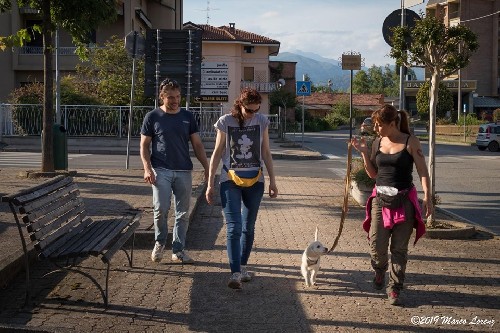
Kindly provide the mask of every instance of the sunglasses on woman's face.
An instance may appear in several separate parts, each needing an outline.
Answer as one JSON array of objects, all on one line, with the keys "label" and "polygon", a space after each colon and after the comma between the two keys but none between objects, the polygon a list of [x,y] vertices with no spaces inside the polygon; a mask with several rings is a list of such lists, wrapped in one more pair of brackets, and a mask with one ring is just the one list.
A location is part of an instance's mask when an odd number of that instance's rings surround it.
[{"label": "sunglasses on woman's face", "polygon": [[251,113],[255,113],[259,111],[260,110],[260,106],[255,109],[252,109],[245,106],[242,107],[244,107],[246,112]]}]

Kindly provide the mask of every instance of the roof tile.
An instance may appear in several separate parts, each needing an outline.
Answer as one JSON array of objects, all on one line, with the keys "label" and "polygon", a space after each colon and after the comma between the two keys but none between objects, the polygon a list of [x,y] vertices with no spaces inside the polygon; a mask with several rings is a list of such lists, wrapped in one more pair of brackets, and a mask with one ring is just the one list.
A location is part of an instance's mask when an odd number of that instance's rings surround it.
[{"label": "roof tile", "polygon": [[280,44],[280,42],[257,34],[238,29],[234,27],[226,26],[215,27],[207,24],[195,24],[191,22],[187,22],[184,24],[184,28],[188,27],[195,28],[203,30],[202,39],[206,41],[212,40],[213,41],[235,41],[250,42],[254,44]]}]

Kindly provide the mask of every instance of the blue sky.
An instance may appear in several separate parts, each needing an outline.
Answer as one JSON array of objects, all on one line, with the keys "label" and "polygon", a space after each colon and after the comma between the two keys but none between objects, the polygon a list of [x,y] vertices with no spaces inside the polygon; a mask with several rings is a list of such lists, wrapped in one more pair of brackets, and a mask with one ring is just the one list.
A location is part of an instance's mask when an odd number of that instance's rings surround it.
[{"label": "blue sky", "polygon": [[[360,52],[366,66],[377,65],[393,64],[393,59],[387,56],[390,50],[382,35],[382,26],[385,19],[393,11],[401,8],[401,0],[243,0],[209,0],[209,25],[218,26],[227,25],[231,22],[235,23],[236,28],[255,33],[277,40],[281,43],[280,52],[292,52],[296,50],[315,53],[327,58],[339,59],[343,53],[350,51]],[[207,24],[207,0],[185,0],[183,22],[190,21],[194,23]],[[426,8],[424,4],[409,8],[418,13]]]}]

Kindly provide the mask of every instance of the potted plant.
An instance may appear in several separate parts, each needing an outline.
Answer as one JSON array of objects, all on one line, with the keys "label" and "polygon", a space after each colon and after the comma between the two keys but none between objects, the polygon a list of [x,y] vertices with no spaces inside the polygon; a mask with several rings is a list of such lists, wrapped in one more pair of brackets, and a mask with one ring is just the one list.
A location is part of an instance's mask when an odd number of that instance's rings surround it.
[{"label": "potted plant", "polygon": [[368,198],[371,194],[374,186],[375,186],[375,179],[370,178],[366,172],[361,158],[357,157],[352,160],[351,173],[351,195],[356,202],[361,206],[365,205]]}]

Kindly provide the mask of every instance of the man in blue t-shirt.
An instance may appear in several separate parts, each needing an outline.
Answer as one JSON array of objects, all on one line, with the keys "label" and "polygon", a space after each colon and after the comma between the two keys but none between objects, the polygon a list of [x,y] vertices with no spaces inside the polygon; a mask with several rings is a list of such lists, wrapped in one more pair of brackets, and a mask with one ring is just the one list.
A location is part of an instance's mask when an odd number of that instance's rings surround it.
[{"label": "man in blue t-shirt", "polygon": [[192,172],[193,166],[189,152],[189,140],[191,142],[195,155],[205,169],[205,180],[208,179],[209,166],[203,144],[199,135],[198,126],[191,112],[180,109],[181,94],[180,85],[175,81],[167,79],[160,83],[159,99],[163,102],[161,106],[146,114],[141,130],[140,154],[144,169],[144,180],[152,185],[153,193],[155,240],[155,245],[150,259],[155,262],[161,262],[168,232],[167,221],[171,198],[173,193],[175,204],[175,221],[173,229],[172,260],[188,264],[195,263],[184,248],[188,224],[188,216],[192,187]]}]

